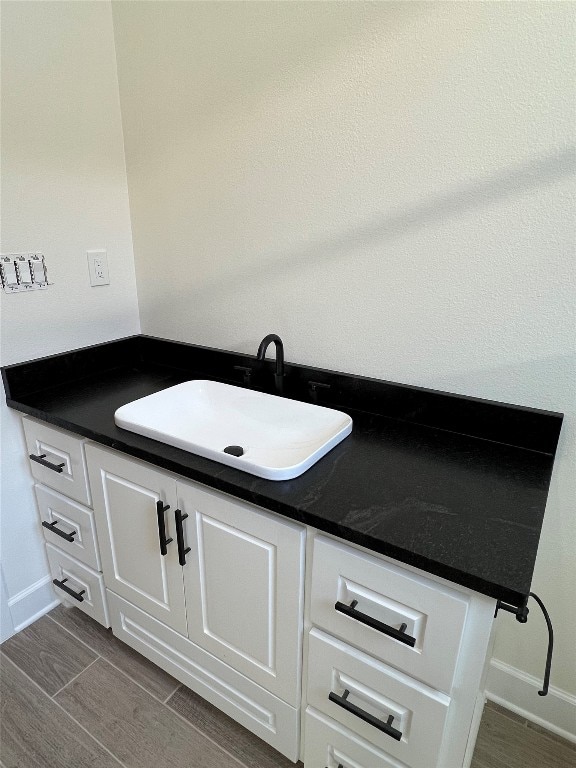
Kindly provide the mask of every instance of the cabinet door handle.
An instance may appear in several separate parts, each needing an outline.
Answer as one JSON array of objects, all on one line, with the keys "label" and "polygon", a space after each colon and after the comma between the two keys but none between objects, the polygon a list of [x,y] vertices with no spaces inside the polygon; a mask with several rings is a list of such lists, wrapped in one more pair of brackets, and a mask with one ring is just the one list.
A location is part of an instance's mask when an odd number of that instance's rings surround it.
[{"label": "cabinet door handle", "polygon": [[58,473],[62,473],[66,462],[63,462],[59,464],[55,464],[46,460],[46,454],[36,455],[30,453],[29,458],[37,463]]},{"label": "cabinet door handle", "polygon": [[56,579],[53,580],[53,584],[68,594],[75,599],[80,602],[85,601],[83,596],[86,591],[85,589],[81,590],[80,592],[76,592],[66,585],[68,578],[60,580]]},{"label": "cabinet door handle", "polygon": [[56,527],[58,520],[54,520],[53,522],[49,523],[45,521],[42,522],[42,526],[69,542],[74,544],[74,537],[78,531],[75,530],[71,533],[67,533]]},{"label": "cabinet door handle", "polygon": [[416,639],[405,632],[407,624],[402,624],[399,630],[382,622],[356,609],[357,600],[353,600],[349,606],[339,601],[335,603],[335,609],[340,612],[385,634],[411,647],[415,647]]},{"label": "cabinet door handle", "polygon": [[178,549],[179,563],[182,567],[186,565],[186,556],[191,550],[190,546],[186,548],[184,542],[183,521],[188,518],[188,514],[184,513],[179,509],[175,509],[175,520],[177,543]]},{"label": "cabinet door handle", "polygon": [[355,705],[347,700],[350,691],[346,689],[341,696],[331,691],[329,694],[329,700],[376,728],[380,730],[396,740],[400,741],[402,737],[402,732],[391,726],[394,719],[394,715],[389,715],[386,722],[379,719]]},{"label": "cabinet door handle", "polygon": [[166,531],[164,514],[170,507],[170,505],[166,505],[159,499],[156,504],[157,510],[158,534],[159,535],[160,551],[162,556],[167,556],[167,545],[174,540],[171,538],[166,538]]}]

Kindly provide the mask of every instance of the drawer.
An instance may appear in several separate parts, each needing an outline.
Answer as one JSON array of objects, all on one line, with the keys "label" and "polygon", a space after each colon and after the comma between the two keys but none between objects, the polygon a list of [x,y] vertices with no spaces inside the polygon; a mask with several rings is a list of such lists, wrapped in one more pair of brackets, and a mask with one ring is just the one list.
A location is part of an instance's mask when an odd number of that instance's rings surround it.
[{"label": "drawer", "polygon": [[235,720],[294,762],[299,757],[300,709],[292,707],[165,625],[108,590],[113,634]]},{"label": "drawer", "polygon": [[28,418],[22,418],[28,454],[30,458],[30,467],[33,477],[38,481],[85,505],[91,506],[91,502],[84,450],[84,440],[62,431]]},{"label": "drawer", "polygon": [[76,503],[61,495],[35,484],[35,493],[42,525],[42,531],[47,541],[83,563],[96,570],[101,570],[96,531],[93,511]]},{"label": "drawer", "polygon": [[314,543],[311,596],[311,622],[317,626],[439,690],[450,693],[467,614],[469,602],[466,596],[423,577],[342,544],[318,536]]},{"label": "drawer", "polygon": [[[79,562],[48,542],[46,547],[51,574],[54,580],[62,582],[60,586],[54,585],[55,592],[60,599],[72,604],[106,627],[110,626],[108,615],[106,595],[103,576],[85,565]],[[81,599],[70,594],[67,589],[78,595]]]},{"label": "drawer", "polygon": [[305,718],[304,761],[305,768],[405,768],[405,766],[367,742],[361,739],[351,731],[308,707]]},{"label": "drawer", "polygon": [[447,695],[434,690],[361,652],[317,630],[311,630],[309,638],[308,686],[308,704],[328,716],[387,754],[413,768],[434,768],[437,764],[451,699]]}]

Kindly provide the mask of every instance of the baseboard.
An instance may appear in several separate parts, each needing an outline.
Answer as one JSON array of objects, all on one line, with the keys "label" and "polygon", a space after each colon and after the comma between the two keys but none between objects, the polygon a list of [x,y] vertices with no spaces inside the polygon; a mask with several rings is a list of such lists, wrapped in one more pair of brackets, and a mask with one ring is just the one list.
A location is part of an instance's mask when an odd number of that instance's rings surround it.
[{"label": "baseboard", "polygon": [[550,686],[547,697],[537,696],[543,681],[498,660],[491,659],[486,685],[486,694],[487,698],[569,741],[576,743],[576,697],[561,689]]},{"label": "baseboard", "polygon": [[14,628],[14,633],[21,631],[57,605],[59,601],[55,598],[51,577],[49,574],[8,600],[8,604]]}]

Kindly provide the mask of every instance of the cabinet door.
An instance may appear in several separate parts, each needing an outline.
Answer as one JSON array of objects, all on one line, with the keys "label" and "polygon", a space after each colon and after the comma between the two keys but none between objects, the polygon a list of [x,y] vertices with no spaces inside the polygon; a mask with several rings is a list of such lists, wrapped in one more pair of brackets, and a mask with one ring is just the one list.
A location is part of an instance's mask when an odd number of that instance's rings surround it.
[{"label": "cabinet door", "polygon": [[195,643],[293,706],[299,704],[300,682],[304,548],[305,529],[301,526],[280,520],[262,510],[219,493],[186,483],[178,483],[179,505],[188,516],[185,522],[186,545],[191,547],[184,570],[189,637]]},{"label": "cabinet door", "polygon": [[[89,444],[86,449],[94,500],[94,506],[106,587],[182,634],[186,634],[186,620],[182,573],[178,558],[174,520],[176,501],[176,483],[174,479],[145,465]],[[163,514],[166,538],[173,540],[167,544],[165,556],[161,552],[158,501],[170,506]]]}]

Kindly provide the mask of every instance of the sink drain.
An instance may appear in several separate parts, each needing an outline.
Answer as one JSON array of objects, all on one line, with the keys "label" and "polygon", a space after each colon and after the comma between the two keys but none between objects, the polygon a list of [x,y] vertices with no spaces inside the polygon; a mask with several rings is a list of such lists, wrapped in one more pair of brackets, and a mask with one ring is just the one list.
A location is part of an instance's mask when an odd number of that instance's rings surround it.
[{"label": "sink drain", "polygon": [[242,456],[245,450],[240,446],[235,445],[231,445],[224,448],[223,452],[237,457]]}]

